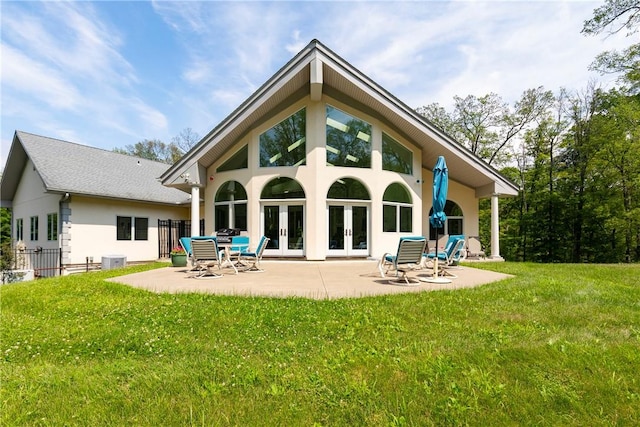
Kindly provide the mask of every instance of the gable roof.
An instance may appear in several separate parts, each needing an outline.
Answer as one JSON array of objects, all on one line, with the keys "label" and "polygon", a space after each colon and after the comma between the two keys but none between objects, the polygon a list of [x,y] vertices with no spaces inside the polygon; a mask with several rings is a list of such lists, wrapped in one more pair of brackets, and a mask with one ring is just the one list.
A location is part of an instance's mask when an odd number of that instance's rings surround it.
[{"label": "gable roof", "polygon": [[[423,117],[318,41],[313,40],[286,64],[177,162],[162,174],[161,181],[165,185],[183,188],[187,185],[180,175],[209,167],[249,131],[292,103],[307,96],[316,101],[324,94],[352,106],[378,119],[421,148],[422,152],[421,165],[431,171],[439,155],[445,156],[449,171],[449,178],[476,190],[476,197],[485,197],[492,194],[517,195],[519,188],[496,170],[436,127]],[[206,184],[203,174],[191,174],[200,185]]]},{"label": "gable roof", "polygon": [[47,192],[76,194],[104,198],[141,201],[145,202],[167,204],[188,204],[188,196],[180,190],[163,186],[157,178],[168,168],[167,164],[96,148],[20,131],[16,130],[0,185],[3,203],[14,198],[23,170],[29,158],[33,163],[36,171],[40,177]]}]

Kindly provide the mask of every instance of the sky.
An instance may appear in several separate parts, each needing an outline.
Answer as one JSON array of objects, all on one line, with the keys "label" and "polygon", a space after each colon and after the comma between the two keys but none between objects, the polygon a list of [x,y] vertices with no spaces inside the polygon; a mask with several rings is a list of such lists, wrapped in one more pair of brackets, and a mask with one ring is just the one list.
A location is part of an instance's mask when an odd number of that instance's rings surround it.
[{"label": "sky", "polygon": [[16,2],[1,0],[0,165],[5,165],[15,130],[19,130],[105,149],[122,148],[146,139],[158,139],[168,143],[186,127],[203,137],[311,41],[315,38],[413,109],[436,102],[450,110],[454,96],[482,96],[493,92],[512,105],[525,90],[541,86],[556,93],[561,87],[580,92],[593,79],[606,89],[615,86],[614,78],[587,70],[597,53],[630,45],[624,34],[591,36],[581,34],[582,25],[604,1],[293,1],[106,1]]}]

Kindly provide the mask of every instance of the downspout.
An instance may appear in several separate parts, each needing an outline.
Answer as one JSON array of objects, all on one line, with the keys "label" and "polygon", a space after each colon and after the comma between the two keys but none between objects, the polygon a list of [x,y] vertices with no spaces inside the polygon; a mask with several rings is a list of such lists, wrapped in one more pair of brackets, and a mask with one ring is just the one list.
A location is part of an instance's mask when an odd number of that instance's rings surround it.
[{"label": "downspout", "polygon": [[62,275],[64,269],[64,265],[70,261],[68,257],[69,251],[69,244],[70,236],[66,240],[64,236],[68,236],[68,227],[70,215],[69,203],[71,195],[67,192],[61,198],[59,202],[58,222],[59,238],[58,247],[59,245],[59,275]]}]

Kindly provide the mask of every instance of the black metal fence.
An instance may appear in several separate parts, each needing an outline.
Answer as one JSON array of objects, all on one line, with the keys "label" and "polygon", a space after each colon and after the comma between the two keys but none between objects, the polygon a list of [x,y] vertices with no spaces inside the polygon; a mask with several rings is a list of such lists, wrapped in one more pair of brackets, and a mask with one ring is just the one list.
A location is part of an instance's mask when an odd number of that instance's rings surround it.
[{"label": "black metal fence", "polygon": [[34,249],[13,249],[13,264],[15,270],[34,270],[34,275],[36,278],[41,277],[48,277],[59,276],[61,273],[61,249],[57,248],[51,249],[45,249],[38,247]]},{"label": "black metal fence", "polygon": [[[159,252],[159,258],[165,258],[169,257],[172,248],[179,246],[179,239],[182,237],[187,237],[191,236],[191,220],[168,220],[158,220]],[[204,235],[205,224],[204,219],[200,219],[199,230],[199,234]]]}]

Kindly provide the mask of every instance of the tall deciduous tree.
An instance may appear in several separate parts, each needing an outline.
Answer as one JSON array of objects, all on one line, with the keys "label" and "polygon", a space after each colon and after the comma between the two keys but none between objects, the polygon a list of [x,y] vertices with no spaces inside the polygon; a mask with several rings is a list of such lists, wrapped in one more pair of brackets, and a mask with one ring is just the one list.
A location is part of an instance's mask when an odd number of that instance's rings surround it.
[{"label": "tall deciduous tree", "polygon": [[494,92],[481,97],[470,95],[464,98],[455,95],[453,112],[449,113],[436,103],[419,108],[415,110],[443,130],[476,155],[494,166],[505,165],[509,159],[511,151],[510,145],[518,135],[536,121],[553,102],[552,92],[546,91],[541,87],[524,92],[512,109]]},{"label": "tall deciduous tree", "polygon": [[165,163],[171,164],[177,161],[198,142],[199,138],[198,134],[193,132],[191,128],[186,128],[172,139],[171,143],[167,144],[157,139],[150,140],[146,139],[133,145],[128,145],[123,148],[115,148],[113,151],[120,153],[134,156]]},{"label": "tall deciduous tree", "polygon": [[[640,96],[626,96],[615,90],[603,95],[599,114],[593,117],[593,138],[599,149],[595,164],[598,175],[597,183],[602,187],[602,193],[609,193],[609,203],[600,205],[607,208],[607,226],[614,230],[619,230],[623,237],[623,257],[626,262],[640,259]],[[615,245],[611,250],[616,250]]]},{"label": "tall deciduous tree", "polygon": [[[596,35],[607,31],[611,34],[626,30],[628,37],[637,33],[640,26],[640,0],[606,0],[605,4],[595,9],[593,17],[584,23],[582,33],[589,35]],[[606,51],[598,55],[590,67],[603,73],[620,73],[622,82],[629,85],[629,89],[634,93],[640,92],[640,43],[634,43],[620,51]]]}]

